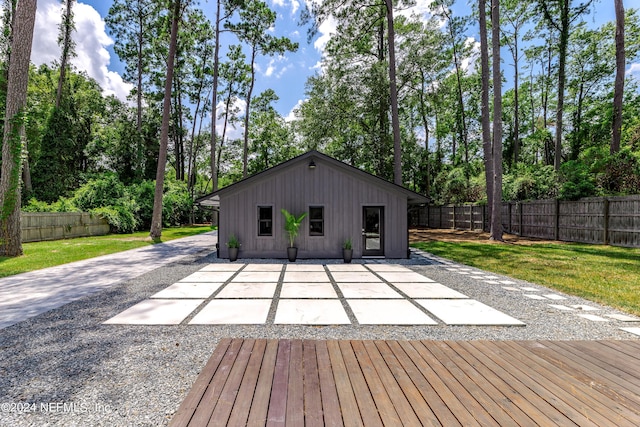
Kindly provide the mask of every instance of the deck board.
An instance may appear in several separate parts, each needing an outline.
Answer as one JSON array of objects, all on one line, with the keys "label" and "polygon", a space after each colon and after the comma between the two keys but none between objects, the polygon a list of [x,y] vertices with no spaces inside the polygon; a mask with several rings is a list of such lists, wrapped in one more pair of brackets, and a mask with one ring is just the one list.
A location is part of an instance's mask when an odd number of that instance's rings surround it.
[{"label": "deck board", "polygon": [[222,339],[216,348],[171,421],[170,426],[228,425],[233,426],[393,426],[518,425],[524,427],[540,425],[640,426],[640,341],[391,341]]}]

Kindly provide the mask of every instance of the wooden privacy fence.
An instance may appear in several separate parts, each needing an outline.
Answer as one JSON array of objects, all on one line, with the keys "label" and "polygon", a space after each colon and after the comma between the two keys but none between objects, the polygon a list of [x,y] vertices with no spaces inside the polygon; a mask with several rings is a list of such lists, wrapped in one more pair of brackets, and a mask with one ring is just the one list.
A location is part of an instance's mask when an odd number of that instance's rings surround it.
[{"label": "wooden privacy fence", "polygon": [[[625,197],[587,198],[576,201],[545,200],[524,202],[503,202],[502,207],[502,220],[505,232],[525,237],[532,237],[545,239],[629,247],[640,247],[640,196],[627,196]],[[425,206],[412,211],[410,221],[411,225],[433,228],[447,228],[489,231],[489,217],[486,205],[448,205],[446,206]]]},{"label": "wooden privacy fence", "polygon": [[106,220],[96,215],[80,212],[46,213],[23,213],[21,215],[21,224],[22,242],[30,242],[100,235],[104,235],[109,233],[110,227]]}]

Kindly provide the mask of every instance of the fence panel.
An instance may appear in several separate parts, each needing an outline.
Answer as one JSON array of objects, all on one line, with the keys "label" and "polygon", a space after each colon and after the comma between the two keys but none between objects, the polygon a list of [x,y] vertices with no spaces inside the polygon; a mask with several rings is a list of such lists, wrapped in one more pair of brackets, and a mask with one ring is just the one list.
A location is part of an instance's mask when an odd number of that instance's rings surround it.
[{"label": "fence panel", "polygon": [[640,247],[640,196],[632,197],[618,197],[609,199],[608,216],[608,243],[615,246],[634,247]]},{"label": "fence panel", "polygon": [[[615,246],[640,247],[640,196],[629,196],[625,197],[597,198],[587,198],[576,201],[541,200],[537,201],[510,203],[506,202],[502,204],[502,221],[505,232],[522,236],[545,239],[598,244],[609,244]],[[423,207],[428,212],[420,216],[426,220],[422,225],[433,228],[480,229],[489,230],[489,219],[484,206],[472,205]]]},{"label": "fence panel", "polygon": [[88,213],[72,212],[66,212],[62,213],[21,213],[21,233],[23,242],[32,242],[48,240],[56,240],[68,238],[102,235],[108,234],[110,229],[107,221],[102,218]]},{"label": "fence panel", "polygon": [[531,202],[521,203],[522,215],[522,227],[521,236],[534,237],[544,239],[555,239],[556,204],[556,200],[541,200]]},{"label": "fence panel", "polygon": [[589,198],[576,201],[561,201],[559,204],[559,219],[558,240],[574,242],[601,244],[605,243],[605,223],[604,212],[605,202],[603,198],[593,199]]}]

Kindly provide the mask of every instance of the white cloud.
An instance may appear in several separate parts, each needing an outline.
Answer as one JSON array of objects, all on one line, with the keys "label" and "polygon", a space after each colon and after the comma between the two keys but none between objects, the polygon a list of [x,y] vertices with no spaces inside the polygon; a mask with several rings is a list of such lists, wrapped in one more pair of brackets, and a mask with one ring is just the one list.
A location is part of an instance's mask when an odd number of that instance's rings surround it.
[{"label": "white cloud", "polygon": [[294,106],[288,114],[284,118],[286,122],[291,122],[297,120],[296,114],[296,110],[297,110],[307,101],[305,100],[299,99],[295,106]]},{"label": "white cloud", "polygon": [[404,8],[397,11],[397,14],[409,17],[415,15],[420,17],[426,20],[431,14],[431,4],[434,0],[416,0],[414,5],[408,8]]},{"label": "white cloud", "polygon": [[256,65],[256,69],[267,77],[274,77],[278,79],[282,77],[287,71],[293,68],[292,64],[288,63],[288,58],[282,55],[274,58],[271,58],[265,68],[257,63]]},{"label": "white cloud", "polygon": [[325,48],[332,36],[337,33],[337,22],[333,16],[326,20],[319,26],[318,31],[321,34],[319,38],[314,42],[314,46],[318,51],[323,52]]},{"label": "white cloud", "polygon": [[280,7],[284,8],[286,7],[290,7],[291,11],[291,15],[293,15],[296,13],[300,6],[300,4],[298,0],[273,0],[273,4]]},{"label": "white cloud", "polygon": [[634,63],[630,65],[626,72],[627,76],[635,76],[636,78],[640,78],[640,63]]},{"label": "white cloud", "polygon": [[[113,44],[113,40],[106,34],[105,24],[97,11],[90,6],[82,3],[75,3],[74,8],[74,18],[76,30],[73,34],[73,38],[76,44],[75,51],[77,56],[70,61],[79,71],[85,71],[88,75],[96,80],[103,90],[103,95],[114,95],[124,101],[133,86],[123,81],[122,77],[117,73],[108,69],[111,59],[110,54],[107,47]],[[62,10],[58,0],[38,0],[38,4],[31,60],[35,65],[49,64],[60,59],[60,48],[57,43],[59,27]]]}]

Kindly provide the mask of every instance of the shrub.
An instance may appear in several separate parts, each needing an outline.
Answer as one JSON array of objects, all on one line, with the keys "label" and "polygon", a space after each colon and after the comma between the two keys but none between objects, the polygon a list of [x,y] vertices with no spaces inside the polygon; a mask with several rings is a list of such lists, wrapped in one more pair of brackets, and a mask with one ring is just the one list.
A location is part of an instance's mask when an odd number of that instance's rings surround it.
[{"label": "shrub", "polygon": [[139,224],[139,229],[150,229],[153,211],[153,206],[155,187],[154,181],[146,180],[137,184],[133,184],[128,187],[129,193],[131,198],[136,201],[137,210],[136,214]]},{"label": "shrub", "polygon": [[163,199],[163,226],[183,225],[190,222],[189,219],[193,206],[193,201],[187,189],[186,183],[179,181],[174,181],[170,180],[165,182],[165,185]]},{"label": "shrub", "polygon": [[58,201],[50,204],[46,202],[40,201],[34,198],[29,199],[26,205],[23,206],[21,210],[25,212],[76,212],[81,211],[75,205],[72,200],[64,197],[60,197]]},{"label": "shrub", "polygon": [[552,165],[520,165],[509,173],[504,175],[503,183],[504,195],[505,200],[519,201],[554,198],[557,194],[556,185],[556,175]]},{"label": "shrub", "polygon": [[561,166],[560,177],[561,185],[559,191],[559,198],[566,200],[576,200],[580,198],[594,196],[596,195],[596,187],[593,181],[593,178],[587,166],[576,161],[569,161]]},{"label": "shrub", "polygon": [[598,176],[598,184],[604,191],[610,194],[638,194],[640,191],[640,161],[633,153],[628,150],[623,150],[612,156],[607,156],[604,161],[602,171]]},{"label": "shrub", "polygon": [[105,174],[97,178],[89,181],[74,192],[73,203],[80,209],[86,211],[102,207],[119,205],[126,196],[125,186],[119,180],[115,174]]},{"label": "shrub", "polygon": [[115,233],[130,233],[136,231],[138,227],[138,222],[136,218],[130,210],[122,206],[107,206],[94,209],[90,211],[93,214],[103,217],[109,223],[111,231]]}]

